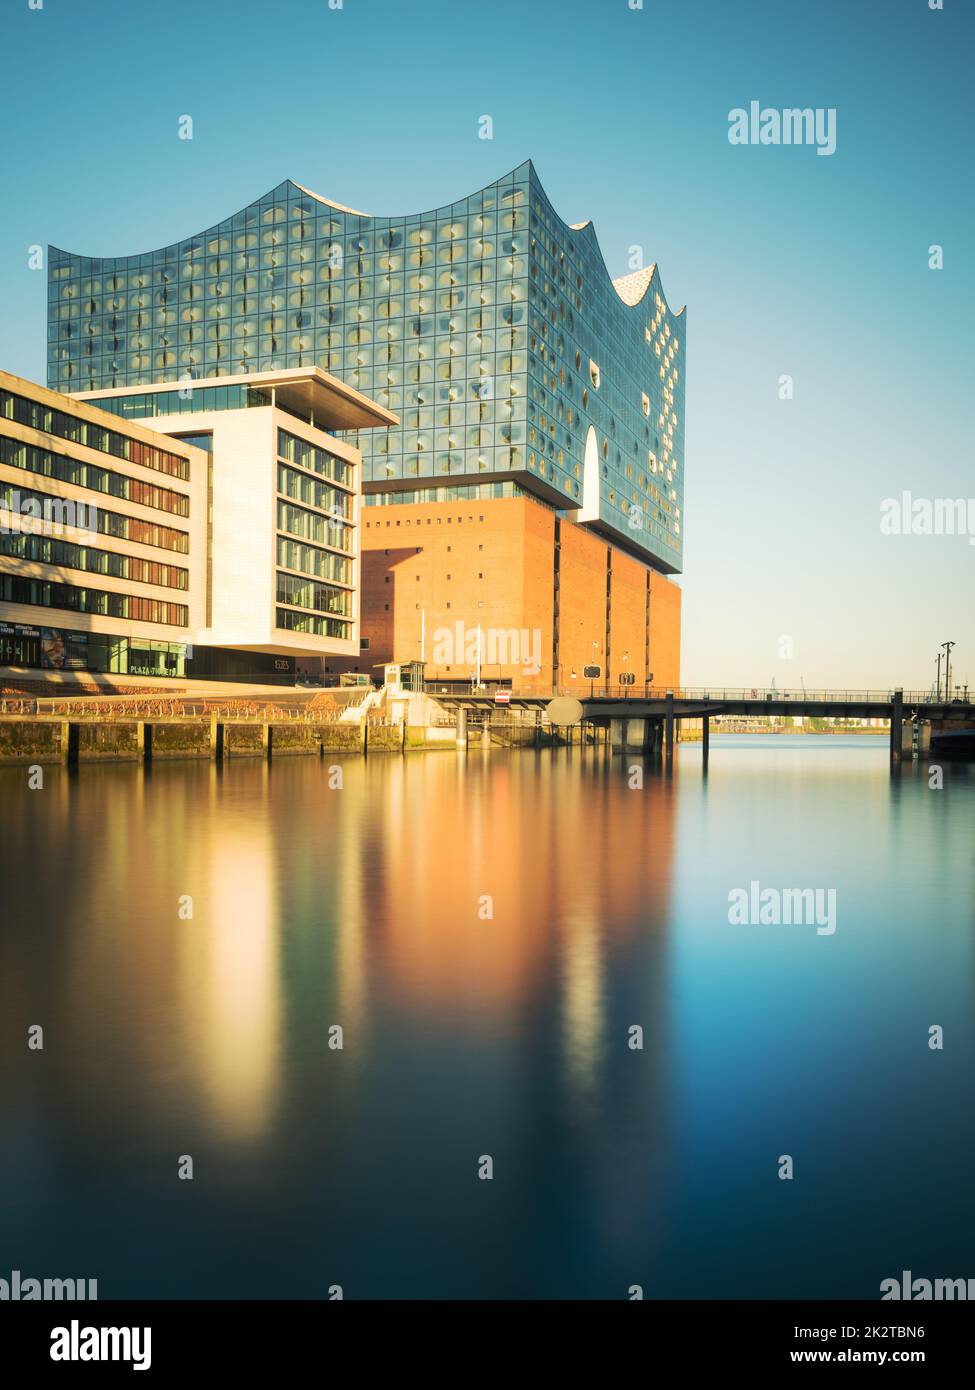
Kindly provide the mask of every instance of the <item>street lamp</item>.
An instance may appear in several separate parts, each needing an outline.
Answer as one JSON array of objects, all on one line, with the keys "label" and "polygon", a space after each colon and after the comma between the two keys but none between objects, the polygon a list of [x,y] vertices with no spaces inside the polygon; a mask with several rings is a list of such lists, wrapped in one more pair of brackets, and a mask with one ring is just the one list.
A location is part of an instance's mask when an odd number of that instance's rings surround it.
[{"label": "street lamp", "polygon": [[946,641],[940,645],[945,649],[945,699],[947,702],[950,698],[950,658],[952,649],[957,643],[953,641]]}]

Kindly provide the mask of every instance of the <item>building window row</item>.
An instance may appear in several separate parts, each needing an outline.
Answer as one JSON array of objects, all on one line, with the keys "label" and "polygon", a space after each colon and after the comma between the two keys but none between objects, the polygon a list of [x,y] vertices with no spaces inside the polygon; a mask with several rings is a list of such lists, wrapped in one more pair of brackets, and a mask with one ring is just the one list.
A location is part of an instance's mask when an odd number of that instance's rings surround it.
[{"label": "building window row", "polygon": [[326,550],[287,539],[279,535],[277,539],[277,563],[286,569],[297,570],[316,578],[334,581],[341,584],[352,584],[352,565],[350,560]]},{"label": "building window row", "polygon": [[354,550],[354,529],[340,520],[278,500],[277,506],[277,523],[278,529],[305,540],[325,545],[349,554]]},{"label": "building window row", "polygon": [[324,617],[313,614],[298,613],[288,609],[278,608],[276,612],[276,624],[278,628],[307,635],[348,639],[352,632],[348,621],[332,617]]},{"label": "building window row", "polygon": [[344,487],[351,488],[353,484],[353,468],[350,463],[318,447],[283,430],[278,430],[278,453],[281,458],[308,471],[312,471]]},{"label": "building window row", "polygon": [[20,624],[0,623],[0,663],[44,670],[77,670],[159,676],[185,676],[186,644],[75,631],[61,628],[30,627]]},{"label": "building window row", "polygon": [[244,385],[213,387],[197,387],[188,379],[182,387],[173,390],[139,393],[108,398],[99,398],[95,405],[124,419],[142,419],[163,415],[200,412],[251,407],[270,407],[272,403],[270,393]]},{"label": "building window row", "polygon": [[234,276],[195,274],[192,265],[179,286],[160,289],[154,295],[146,291],[112,291],[107,294],[83,287],[93,281],[71,282],[49,300],[49,322],[69,326],[76,332],[96,318],[114,328],[139,327],[152,318],[174,325],[190,304],[217,303],[224,317],[267,313],[282,308],[286,292],[293,304],[298,293],[356,300],[423,295],[437,287],[446,289],[462,285],[526,286],[529,277],[538,280],[538,268],[511,239],[502,245],[502,255],[496,255],[493,242],[475,240],[465,255],[465,244],[456,242],[436,250],[420,247],[403,256],[385,257],[378,266],[370,259],[342,255],[341,248],[320,243],[319,264],[307,255],[286,266],[280,253],[272,248],[246,258],[251,264],[236,267],[242,272]]},{"label": "building window row", "polygon": [[353,495],[320,482],[314,477],[280,463],[277,467],[277,482],[278,492],[292,499],[348,520],[352,517],[354,505]]},{"label": "building window row", "polygon": [[189,554],[189,535],[185,532],[104,509],[93,504],[74,504],[67,499],[56,497],[30,489],[19,489],[4,481],[0,481],[0,510],[10,513],[29,502],[38,506],[43,517],[57,525],[76,525],[79,512],[83,512],[86,529],[116,538],[184,554]]},{"label": "building window row", "polygon": [[0,443],[0,462],[30,472],[158,510],[185,517],[189,516],[189,496],[99,466],[59,454],[9,438],[1,438]]},{"label": "building window row", "polygon": [[189,478],[189,461],[178,455],[124,435],[88,420],[53,408],[4,390],[0,390],[0,415],[25,426],[108,453],[132,463],[184,480]]},{"label": "building window row", "polygon": [[[511,480],[430,488],[383,493],[369,493],[362,498],[367,507],[451,501],[465,501],[477,499],[493,499],[526,496],[553,511],[551,505],[535,496]],[[372,524],[366,520],[366,528]],[[377,526],[383,523],[376,521]]]},{"label": "building window row", "polygon": [[333,588],[309,579],[304,579],[278,571],[277,578],[277,602],[325,613],[347,616],[352,617],[353,596],[350,590]]},{"label": "building window row", "polygon": [[188,569],[129,555],[39,535],[14,532],[0,536],[0,554],[29,562],[46,564],[106,575],[125,580],[186,591],[188,587]]},{"label": "building window row", "polygon": [[188,622],[188,607],[183,604],[87,588],[62,583],[3,574],[0,578],[0,596],[5,602],[121,618],[130,620],[186,627]]}]

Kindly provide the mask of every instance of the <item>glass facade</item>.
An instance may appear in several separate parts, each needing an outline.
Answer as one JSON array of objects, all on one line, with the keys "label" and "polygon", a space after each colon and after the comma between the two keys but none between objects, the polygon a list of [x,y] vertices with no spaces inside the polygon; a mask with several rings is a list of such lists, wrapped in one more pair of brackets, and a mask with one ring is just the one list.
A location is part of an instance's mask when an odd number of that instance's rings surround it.
[{"label": "glass facade", "polygon": [[0,622],[0,664],[44,670],[80,670],[115,674],[182,677],[186,675],[186,644],[75,631],[61,628],[53,629]]},{"label": "glass facade", "polygon": [[270,407],[272,403],[270,394],[259,389],[238,385],[229,385],[224,387],[182,388],[123,396],[100,398],[93,404],[124,419],[150,419],[156,416],[185,413],[192,414],[227,409],[238,409],[250,407]]},{"label": "glass facade", "polygon": [[[277,430],[277,480],[276,603],[275,618],[276,626],[292,632],[352,640],[355,612],[353,585],[354,569],[349,557],[355,550],[355,484],[354,467],[344,459],[284,429]],[[317,541],[317,545],[304,545],[292,536]],[[292,500],[305,505],[291,506]]]},{"label": "glass facade", "polygon": [[585,505],[585,517],[652,564],[670,572],[681,569],[684,441],[685,315],[668,309],[656,267],[631,274],[614,286],[590,224],[571,228],[555,213],[529,161],[473,195],[429,213],[375,218],[340,208],[289,181],[201,235],[145,255],[110,259],[87,258],[49,249],[49,386],[62,391],[82,391],[318,365],[400,415],[399,427],[364,431],[352,440],[363,453],[363,483],[386,490],[440,488],[508,474],[570,512]]},{"label": "glass facade", "polygon": [[145,559],[141,557],[35,534],[26,534],[20,531],[0,531],[0,555],[13,557],[25,562],[52,565],[64,568],[106,575],[123,580],[183,590],[188,590],[188,570],[182,567]]},{"label": "glass facade", "polygon": [[[93,505],[84,509],[84,521],[86,529],[113,537],[184,554],[189,553],[189,536],[187,532],[149,522]],[[0,481],[0,512],[12,512],[17,508],[30,504],[46,516],[63,500],[32,489],[17,488],[4,481]],[[0,461],[7,461],[4,457],[0,440]]]},{"label": "glass facade", "polygon": [[183,480],[189,479],[189,465],[186,459],[162,449],[147,444],[70,413],[60,411],[41,403],[0,388],[0,417],[114,456]]},{"label": "glass facade", "polygon": [[417,490],[371,493],[362,499],[367,506],[412,505],[437,502],[472,501],[508,498],[531,495],[527,489],[510,480],[487,483],[462,484],[448,487],[434,486]]},{"label": "glass facade", "polygon": [[188,626],[188,607],[183,604],[38,578],[22,577],[16,574],[0,573],[0,602],[49,608],[57,608],[80,613],[94,614],[135,621],[181,627]]},{"label": "glass facade", "polygon": [[189,517],[189,498],[186,494],[149,483],[124,473],[28,444],[17,439],[2,437],[0,441],[0,462],[38,476],[48,478],[183,517]]}]

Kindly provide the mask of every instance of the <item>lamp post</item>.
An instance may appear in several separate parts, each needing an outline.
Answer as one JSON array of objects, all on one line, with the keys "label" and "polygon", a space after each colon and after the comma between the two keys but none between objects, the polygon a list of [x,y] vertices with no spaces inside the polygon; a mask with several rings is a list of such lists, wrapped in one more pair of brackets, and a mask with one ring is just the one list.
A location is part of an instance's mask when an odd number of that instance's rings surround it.
[{"label": "lamp post", "polygon": [[940,703],[941,693],[941,668],[942,656],[940,648],[937,654],[937,691],[936,700]]},{"label": "lamp post", "polygon": [[950,698],[950,660],[951,652],[956,643],[953,641],[946,641],[940,645],[945,649],[945,697],[946,703]]}]

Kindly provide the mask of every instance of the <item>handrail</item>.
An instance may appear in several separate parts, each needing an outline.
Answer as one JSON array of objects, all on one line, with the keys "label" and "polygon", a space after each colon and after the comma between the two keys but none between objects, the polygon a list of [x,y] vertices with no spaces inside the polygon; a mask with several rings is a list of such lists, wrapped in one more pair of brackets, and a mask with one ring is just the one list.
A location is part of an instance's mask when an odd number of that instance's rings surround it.
[{"label": "handrail", "polygon": [[[580,681],[572,686],[562,686],[557,693],[563,696],[573,696],[584,702],[595,699],[664,701],[670,695],[680,701],[731,701],[761,704],[790,703],[823,703],[892,705],[894,689],[775,689],[760,687],[743,687],[733,688],[718,686],[686,687],[666,687],[593,683],[591,695],[588,682]],[[903,706],[930,705],[938,707],[955,705],[963,707],[975,705],[975,696],[936,697],[928,690],[902,690]],[[494,690],[472,692],[458,691],[432,697],[441,701],[476,700],[489,704],[494,702]],[[525,689],[504,687],[504,693],[512,700],[546,700],[554,697],[535,688]]]},{"label": "handrail", "polygon": [[[49,698],[18,696],[0,696],[0,715],[49,717],[99,721],[173,721],[208,719],[214,715],[224,721],[248,723],[303,723],[317,725],[338,722],[345,707],[332,709],[316,708],[306,701],[263,702],[238,696],[222,698],[211,696],[192,698],[164,695],[157,697],[90,696]],[[584,701],[595,700],[665,702],[669,695],[679,702],[733,702],[754,705],[756,713],[768,705],[851,704],[877,707],[879,715],[887,712],[893,702],[894,690],[735,688],[712,686],[695,687],[627,686],[594,683],[591,696],[588,682],[581,681],[557,691]],[[975,696],[935,697],[930,690],[902,690],[904,711],[921,707],[970,711],[975,707]],[[477,701],[481,705],[503,709],[509,706],[495,702],[493,689],[474,692],[458,691],[432,697],[445,703]],[[505,688],[504,693],[512,701],[548,702],[554,694],[533,689]],[[372,720],[378,711],[369,708],[362,713]]]}]

